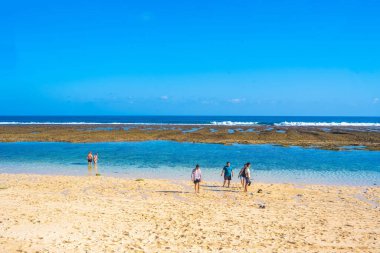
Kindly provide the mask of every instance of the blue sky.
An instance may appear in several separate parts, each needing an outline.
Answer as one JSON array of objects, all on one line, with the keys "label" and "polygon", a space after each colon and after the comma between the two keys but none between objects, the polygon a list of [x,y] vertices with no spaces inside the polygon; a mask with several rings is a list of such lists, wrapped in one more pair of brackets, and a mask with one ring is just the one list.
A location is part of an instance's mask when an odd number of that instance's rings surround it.
[{"label": "blue sky", "polygon": [[0,11],[0,115],[259,115],[341,115],[380,116],[380,2],[375,0],[315,1],[227,1],[221,0],[191,1],[15,1],[3,2]]}]

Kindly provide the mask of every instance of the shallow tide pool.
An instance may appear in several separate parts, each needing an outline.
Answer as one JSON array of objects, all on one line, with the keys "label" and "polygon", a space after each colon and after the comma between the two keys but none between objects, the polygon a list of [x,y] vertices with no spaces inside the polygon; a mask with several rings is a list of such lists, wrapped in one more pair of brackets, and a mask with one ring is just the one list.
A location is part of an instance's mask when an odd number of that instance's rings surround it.
[{"label": "shallow tide pool", "polygon": [[245,162],[252,162],[253,180],[272,183],[300,183],[359,185],[380,185],[380,152],[356,150],[333,151],[296,147],[284,147],[272,145],[222,145],[216,144],[182,143],[167,141],[149,141],[147,142],[98,143],[75,144],[69,143],[0,143],[0,173],[30,173],[76,175],[85,175],[89,173],[86,157],[88,152],[99,153],[99,160],[98,169],[101,174],[108,175],[135,178],[141,178],[189,179],[191,171],[196,164],[200,164],[206,180],[221,180],[220,173],[222,168],[227,160],[231,162],[236,175]]}]

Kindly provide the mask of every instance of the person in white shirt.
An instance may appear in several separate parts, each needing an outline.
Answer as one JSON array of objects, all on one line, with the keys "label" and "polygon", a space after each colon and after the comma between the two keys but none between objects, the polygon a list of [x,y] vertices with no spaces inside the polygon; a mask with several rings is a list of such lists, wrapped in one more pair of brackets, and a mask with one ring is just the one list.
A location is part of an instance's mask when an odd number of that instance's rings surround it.
[{"label": "person in white shirt", "polygon": [[195,193],[199,193],[200,182],[202,181],[202,174],[200,168],[200,166],[198,165],[196,165],[196,168],[192,170],[191,178],[194,184]]},{"label": "person in white shirt", "polygon": [[239,173],[239,174],[238,178],[239,177],[241,182],[242,188],[244,188],[245,182],[245,175],[244,175],[247,164],[244,164],[244,165],[241,169]]}]

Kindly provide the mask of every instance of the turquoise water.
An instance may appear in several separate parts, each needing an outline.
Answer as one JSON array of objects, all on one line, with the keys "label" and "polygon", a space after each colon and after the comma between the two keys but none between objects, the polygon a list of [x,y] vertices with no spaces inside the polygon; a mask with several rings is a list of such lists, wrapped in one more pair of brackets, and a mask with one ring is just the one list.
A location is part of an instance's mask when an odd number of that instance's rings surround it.
[{"label": "turquoise water", "polygon": [[226,161],[230,161],[235,168],[235,173],[248,161],[252,163],[253,175],[255,180],[263,182],[334,184],[353,185],[380,185],[380,152],[356,150],[338,151],[333,151],[296,147],[283,147],[272,145],[221,145],[215,144],[181,143],[166,141],[151,141],[147,142],[109,143],[74,144],[68,143],[0,143],[0,173],[30,173],[76,175],[86,175],[88,171],[86,157],[88,151],[99,152],[99,162],[98,169],[101,174],[124,177],[137,178],[141,177],[148,178],[189,179],[192,168],[198,163],[201,167],[206,180],[221,180],[220,172]]}]

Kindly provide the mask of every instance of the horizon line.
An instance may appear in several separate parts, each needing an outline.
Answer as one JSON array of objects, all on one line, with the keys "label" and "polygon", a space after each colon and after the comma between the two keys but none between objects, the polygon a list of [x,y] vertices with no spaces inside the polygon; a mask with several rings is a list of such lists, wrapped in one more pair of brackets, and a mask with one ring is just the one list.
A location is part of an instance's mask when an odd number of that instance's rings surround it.
[{"label": "horizon line", "polygon": [[85,115],[71,115],[67,114],[51,115],[45,114],[47,115],[37,115],[39,114],[31,115],[23,115],[19,114],[21,115],[0,115],[0,117],[369,117],[367,118],[374,117],[380,117],[380,115],[367,115],[363,116],[359,115],[189,115],[191,114],[185,115],[154,115],[144,114],[122,115],[118,114],[118,115],[107,114],[95,115],[91,114]]}]

